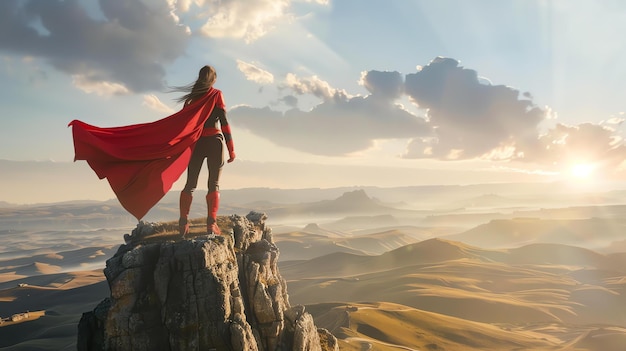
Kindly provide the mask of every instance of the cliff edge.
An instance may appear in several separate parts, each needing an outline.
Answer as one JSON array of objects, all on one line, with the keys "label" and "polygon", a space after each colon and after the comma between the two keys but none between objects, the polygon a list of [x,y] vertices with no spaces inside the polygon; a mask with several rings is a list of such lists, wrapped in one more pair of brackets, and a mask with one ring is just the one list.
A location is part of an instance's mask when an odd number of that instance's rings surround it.
[{"label": "cliff edge", "polygon": [[108,260],[104,271],[111,293],[93,311],[84,313],[80,321],[77,344],[78,350],[318,350],[339,350],[336,338],[326,330],[316,328],[312,317],[303,306],[291,306],[285,281],[278,270],[277,263],[279,252],[273,241],[271,231],[265,224],[266,215],[252,212],[245,217],[233,215],[220,225],[225,235],[215,237],[201,236],[185,240],[158,239],[159,225],[141,222],[113,257]]}]

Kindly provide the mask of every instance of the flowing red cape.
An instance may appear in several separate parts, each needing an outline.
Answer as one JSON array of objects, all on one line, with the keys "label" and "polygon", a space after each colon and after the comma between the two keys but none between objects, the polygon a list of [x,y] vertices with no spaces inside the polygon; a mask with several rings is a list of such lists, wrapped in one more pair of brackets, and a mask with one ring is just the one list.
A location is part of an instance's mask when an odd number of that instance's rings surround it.
[{"label": "flowing red cape", "polygon": [[101,128],[76,120],[69,123],[72,128],[75,152],[75,160],[86,160],[100,179],[106,178],[122,206],[139,220],[164,196],[187,168],[195,143],[201,136],[203,125],[215,107],[225,108],[221,91],[212,88],[205,96],[172,115],[153,122],[119,127]]}]

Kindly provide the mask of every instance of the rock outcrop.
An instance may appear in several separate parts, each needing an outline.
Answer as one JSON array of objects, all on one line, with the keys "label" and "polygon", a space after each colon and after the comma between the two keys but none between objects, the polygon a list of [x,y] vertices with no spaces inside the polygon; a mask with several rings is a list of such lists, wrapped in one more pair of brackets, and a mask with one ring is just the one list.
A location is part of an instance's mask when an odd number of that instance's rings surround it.
[{"label": "rock outcrop", "polygon": [[302,305],[292,307],[289,302],[286,283],[278,271],[277,263],[279,252],[272,238],[271,229],[266,227],[264,214],[252,212],[245,217],[234,215],[227,220],[226,235],[213,237],[203,236],[185,240],[146,240],[158,231],[153,224],[140,223],[114,256],[108,260],[104,271],[112,294],[100,303],[93,311],[84,313],[79,324],[78,350],[321,350],[338,350],[337,341],[327,330],[316,328],[312,317]]}]

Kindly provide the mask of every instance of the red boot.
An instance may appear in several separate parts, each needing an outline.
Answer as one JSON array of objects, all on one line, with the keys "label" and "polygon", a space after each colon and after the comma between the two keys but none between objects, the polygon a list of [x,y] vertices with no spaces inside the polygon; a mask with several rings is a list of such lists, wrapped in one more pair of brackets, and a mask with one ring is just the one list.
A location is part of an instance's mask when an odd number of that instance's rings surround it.
[{"label": "red boot", "polygon": [[179,234],[184,238],[189,232],[189,225],[188,218],[193,197],[191,193],[185,191],[181,191],[179,203],[180,212],[179,225]]},{"label": "red boot", "polygon": [[221,231],[216,222],[217,214],[219,206],[219,202],[220,196],[218,191],[214,191],[207,194],[206,198],[208,215],[207,218],[207,235],[212,233],[217,235],[221,235]]}]

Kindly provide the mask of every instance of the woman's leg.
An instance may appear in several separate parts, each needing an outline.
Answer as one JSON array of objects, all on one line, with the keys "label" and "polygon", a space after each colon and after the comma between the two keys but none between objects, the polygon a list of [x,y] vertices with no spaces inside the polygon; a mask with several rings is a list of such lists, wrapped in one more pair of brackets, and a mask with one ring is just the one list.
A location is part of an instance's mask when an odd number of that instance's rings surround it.
[{"label": "woman's leg", "polygon": [[189,164],[188,164],[186,184],[180,194],[179,205],[180,212],[179,223],[179,233],[183,238],[189,231],[189,227],[188,218],[193,198],[193,192],[197,186],[199,175],[206,152],[204,152],[205,147],[199,141],[194,148]]},{"label": "woman's leg", "polygon": [[207,138],[200,138],[196,144],[193,151],[188,166],[187,171],[187,175],[186,184],[182,190],[192,194],[197,186],[199,176],[204,159],[207,157],[209,144]]},{"label": "woman's leg", "polygon": [[211,138],[211,144],[209,148],[210,152],[207,156],[207,165],[209,173],[208,180],[208,192],[206,197],[207,205],[207,232],[210,233],[220,234],[220,230],[216,222],[217,214],[219,207],[220,194],[219,193],[219,180],[224,163],[223,152],[223,141],[220,134],[217,136]]}]

